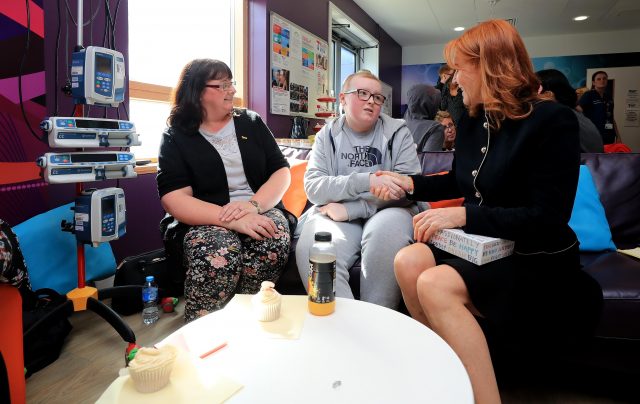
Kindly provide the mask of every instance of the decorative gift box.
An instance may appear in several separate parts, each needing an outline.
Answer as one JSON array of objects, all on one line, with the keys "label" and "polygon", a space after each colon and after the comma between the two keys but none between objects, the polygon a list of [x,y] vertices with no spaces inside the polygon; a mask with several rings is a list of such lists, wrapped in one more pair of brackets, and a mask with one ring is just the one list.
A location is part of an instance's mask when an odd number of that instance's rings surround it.
[{"label": "decorative gift box", "polygon": [[509,240],[472,234],[468,234],[459,229],[445,229],[437,232],[430,238],[429,243],[440,249],[464,259],[477,265],[481,265],[511,255],[514,248],[514,242]]}]

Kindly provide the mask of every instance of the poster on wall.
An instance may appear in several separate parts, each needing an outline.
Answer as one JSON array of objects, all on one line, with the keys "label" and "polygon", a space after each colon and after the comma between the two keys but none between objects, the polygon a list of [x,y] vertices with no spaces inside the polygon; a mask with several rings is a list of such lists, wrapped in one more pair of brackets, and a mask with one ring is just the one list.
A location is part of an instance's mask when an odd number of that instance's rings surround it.
[{"label": "poster on wall", "polygon": [[390,116],[392,116],[392,87],[388,84],[384,82],[381,81],[382,93],[386,98],[384,103],[382,106],[381,111],[386,114]]},{"label": "poster on wall", "polygon": [[640,112],[639,93],[637,89],[628,89],[625,100],[625,110],[624,117],[625,115],[624,126],[627,127],[636,127],[640,126]]},{"label": "poster on wall", "polygon": [[270,66],[271,82],[270,87],[271,113],[283,115],[296,115],[308,117],[315,117],[315,112],[322,107],[316,98],[329,96],[328,69],[328,43],[277,14],[272,12],[270,25],[271,39],[271,51]]}]

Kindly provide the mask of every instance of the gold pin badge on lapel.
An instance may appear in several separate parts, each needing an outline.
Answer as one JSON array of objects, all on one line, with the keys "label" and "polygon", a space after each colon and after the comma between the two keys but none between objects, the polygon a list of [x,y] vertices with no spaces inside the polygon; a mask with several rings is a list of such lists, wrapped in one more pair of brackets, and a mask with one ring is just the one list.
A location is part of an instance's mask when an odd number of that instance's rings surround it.
[{"label": "gold pin badge on lapel", "polygon": [[242,136],[240,137],[244,140],[245,140],[249,139],[245,136]]}]

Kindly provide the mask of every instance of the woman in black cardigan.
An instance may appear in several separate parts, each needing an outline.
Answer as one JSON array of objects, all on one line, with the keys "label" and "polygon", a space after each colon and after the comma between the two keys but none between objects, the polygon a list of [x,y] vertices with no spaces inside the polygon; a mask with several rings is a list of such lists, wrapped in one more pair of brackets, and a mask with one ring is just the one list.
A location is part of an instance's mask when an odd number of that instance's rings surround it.
[{"label": "woman in black cardigan", "polygon": [[[457,71],[455,79],[462,89],[468,112],[464,114],[459,126],[453,168],[448,174],[439,176],[396,176],[397,182],[411,199],[431,201],[464,197],[464,206],[428,210],[414,217],[414,237],[418,242],[401,250],[395,257],[394,268],[407,307],[412,316],[438,333],[460,357],[469,374],[477,404],[501,402],[486,338],[475,316],[483,317],[498,337],[511,343],[530,338],[529,350],[545,342],[577,337],[592,331],[602,298],[598,283],[581,270],[576,236],[568,225],[576,192],[579,170],[579,144],[577,120],[572,111],[537,94],[538,83],[523,42],[513,27],[499,19],[479,24],[445,46],[445,61]],[[468,233],[515,240],[515,252],[511,256],[479,266],[425,244],[437,230],[459,227]],[[371,189],[379,198],[388,195],[384,189]]]},{"label": "woman in black cardigan", "polygon": [[210,59],[198,59],[187,64],[183,70],[176,90],[174,103],[169,119],[169,128],[163,135],[159,156],[158,187],[161,203],[173,222],[168,228],[165,240],[179,245],[173,250],[182,253],[186,269],[184,290],[185,294],[185,319],[189,321],[223,307],[235,293],[257,293],[263,280],[276,282],[287,260],[290,244],[290,228],[281,200],[290,182],[289,166],[270,131],[255,112],[233,109],[234,84],[231,69],[223,62]]}]

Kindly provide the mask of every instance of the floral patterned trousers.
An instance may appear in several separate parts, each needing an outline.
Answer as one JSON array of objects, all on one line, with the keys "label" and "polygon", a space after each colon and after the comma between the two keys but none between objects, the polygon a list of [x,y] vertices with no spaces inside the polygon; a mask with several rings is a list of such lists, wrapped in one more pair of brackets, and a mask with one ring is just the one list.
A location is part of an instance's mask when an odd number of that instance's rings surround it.
[{"label": "floral patterned trousers", "polygon": [[7,223],[0,219],[0,283],[7,283],[16,287],[23,293],[31,290],[31,285],[25,262],[21,251],[19,247],[17,238],[15,234]]},{"label": "floral patterned trousers", "polygon": [[256,240],[246,235],[218,226],[212,225],[193,226],[186,234],[184,240],[184,255],[187,265],[185,284],[185,320],[188,322],[224,307],[235,293],[253,294],[258,292],[262,281],[276,282],[288,259],[291,237],[287,220],[281,211],[275,208],[263,213],[273,220],[277,228],[275,237]]}]

